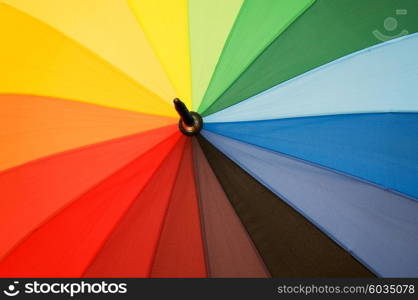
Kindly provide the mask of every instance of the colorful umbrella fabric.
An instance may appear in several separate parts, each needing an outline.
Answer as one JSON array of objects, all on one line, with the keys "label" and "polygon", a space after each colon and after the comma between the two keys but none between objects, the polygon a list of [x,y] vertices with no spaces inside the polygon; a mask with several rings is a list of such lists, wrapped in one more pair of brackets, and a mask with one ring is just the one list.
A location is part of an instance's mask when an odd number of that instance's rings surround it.
[{"label": "colorful umbrella fabric", "polygon": [[418,2],[414,0],[100,0],[0,0],[0,192],[0,277],[418,277],[418,88]]}]

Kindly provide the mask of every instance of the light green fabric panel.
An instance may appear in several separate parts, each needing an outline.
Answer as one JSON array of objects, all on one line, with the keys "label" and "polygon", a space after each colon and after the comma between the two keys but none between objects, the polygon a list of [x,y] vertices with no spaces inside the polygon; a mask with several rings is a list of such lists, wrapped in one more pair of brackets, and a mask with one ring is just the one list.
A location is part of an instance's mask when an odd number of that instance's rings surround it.
[{"label": "light green fabric panel", "polygon": [[244,0],[189,0],[189,21],[190,43],[190,48],[192,68],[192,106],[195,111],[201,102],[219,58],[229,33]]}]

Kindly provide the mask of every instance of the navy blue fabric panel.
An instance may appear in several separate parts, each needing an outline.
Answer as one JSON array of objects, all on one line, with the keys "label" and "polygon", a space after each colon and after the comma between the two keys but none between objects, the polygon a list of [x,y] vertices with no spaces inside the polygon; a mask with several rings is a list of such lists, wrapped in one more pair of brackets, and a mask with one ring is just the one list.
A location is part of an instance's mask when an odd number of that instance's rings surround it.
[{"label": "navy blue fabric panel", "polygon": [[206,130],[278,152],[283,153],[336,170],[379,185],[386,188],[408,195],[414,198],[418,198],[418,113],[382,113],[380,114],[362,114],[340,115],[295,118],[259,121],[220,123],[206,123],[204,127]]}]

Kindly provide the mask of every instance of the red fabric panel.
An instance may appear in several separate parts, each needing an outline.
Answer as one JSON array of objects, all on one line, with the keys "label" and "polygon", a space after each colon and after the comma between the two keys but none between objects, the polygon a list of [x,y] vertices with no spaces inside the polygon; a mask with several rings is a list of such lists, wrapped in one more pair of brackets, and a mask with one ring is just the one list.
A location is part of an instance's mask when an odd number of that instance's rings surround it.
[{"label": "red fabric panel", "polygon": [[177,176],[161,236],[155,256],[154,263],[152,268],[151,277],[206,277],[206,270],[204,253],[201,230],[198,202],[196,195],[191,146],[191,139],[188,137],[184,153]]},{"label": "red fabric panel", "polygon": [[[19,246],[0,263],[0,276],[21,277],[77,277],[81,276],[119,220],[123,216],[156,170],[180,138],[180,133],[176,133],[124,167],[77,199],[26,238]],[[74,161],[75,165],[82,163]]]},{"label": "red fabric panel", "polygon": [[208,273],[210,277],[270,277],[269,273],[243,225],[238,217],[211,168],[198,143],[194,138],[193,143],[193,152],[198,192],[201,208],[204,232],[204,238],[206,246]]},{"label": "red fabric panel", "polygon": [[0,260],[23,238],[53,215],[87,190],[113,173],[166,138],[178,131],[175,125],[163,128],[80,148],[41,159],[4,171],[0,173],[0,228],[8,228],[0,233]]},{"label": "red fabric panel", "polygon": [[185,143],[187,138],[183,136],[179,142],[151,179],[127,213],[110,236],[84,275],[86,277],[148,277],[150,272],[151,265],[160,235],[178,169],[183,152]]}]

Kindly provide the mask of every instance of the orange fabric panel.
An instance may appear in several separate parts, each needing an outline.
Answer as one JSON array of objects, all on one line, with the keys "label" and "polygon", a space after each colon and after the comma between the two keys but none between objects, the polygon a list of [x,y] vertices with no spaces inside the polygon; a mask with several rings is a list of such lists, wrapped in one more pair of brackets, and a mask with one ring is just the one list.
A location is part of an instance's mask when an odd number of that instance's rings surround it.
[{"label": "orange fabric panel", "polygon": [[178,131],[175,125],[163,128],[154,130],[66,152],[35,161],[0,173],[0,228],[6,228],[0,236],[0,259],[20,241],[58,211],[63,208],[89,189],[94,185],[103,180],[134,159]]},{"label": "orange fabric panel", "polygon": [[0,144],[1,148],[0,155],[0,170],[12,167],[41,157],[90,144],[125,136],[176,123],[177,119],[166,117],[149,115],[78,102],[61,99],[24,95],[0,95]]}]

